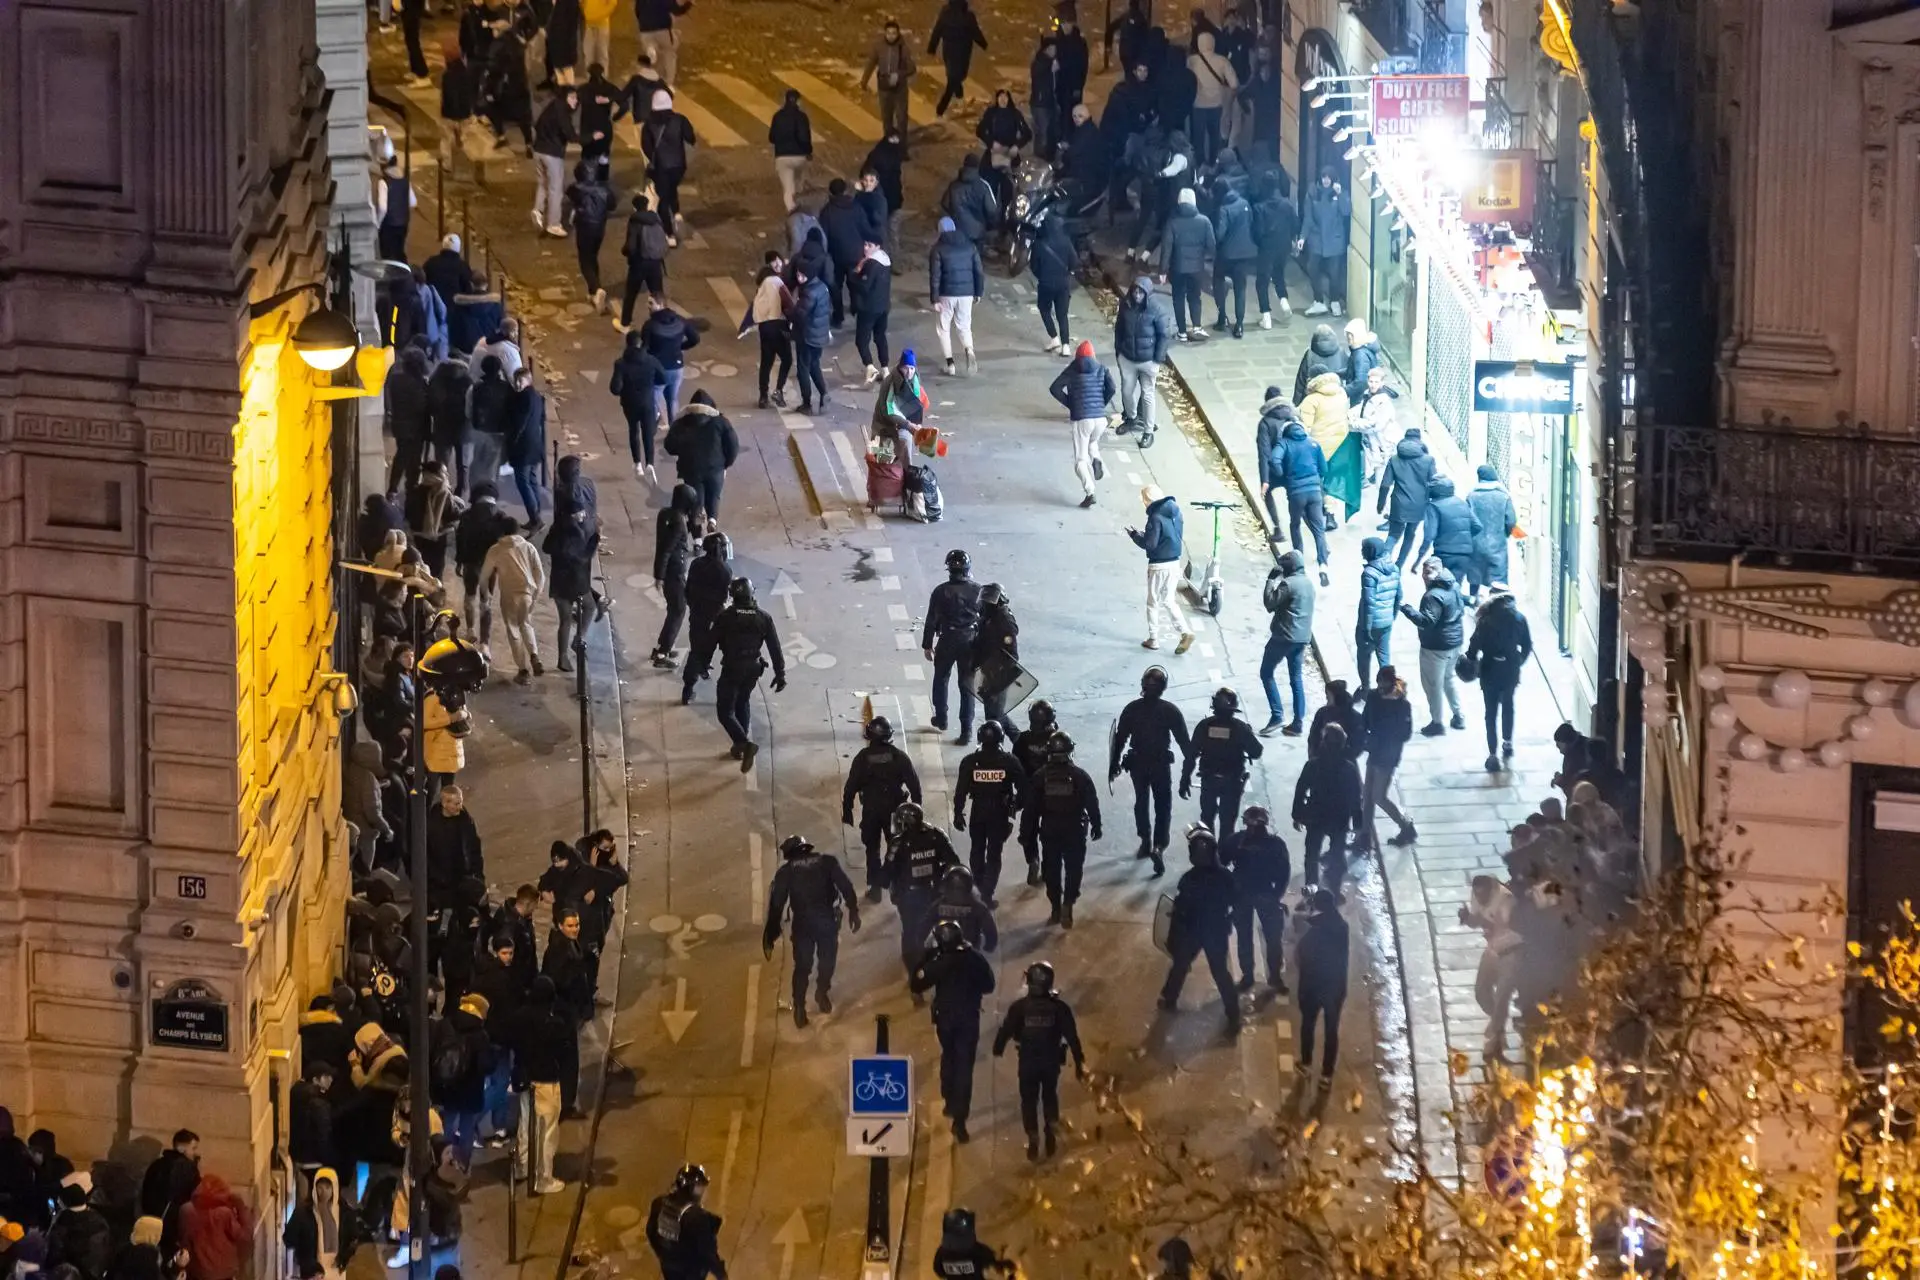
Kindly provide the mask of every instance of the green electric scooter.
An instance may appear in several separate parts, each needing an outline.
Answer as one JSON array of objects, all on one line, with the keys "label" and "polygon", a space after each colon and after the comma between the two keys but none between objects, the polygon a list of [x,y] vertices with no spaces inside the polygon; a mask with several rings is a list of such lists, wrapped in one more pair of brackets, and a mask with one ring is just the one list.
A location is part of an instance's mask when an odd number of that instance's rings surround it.
[{"label": "green electric scooter", "polygon": [[1240,504],[1221,501],[1201,500],[1191,504],[1195,509],[1211,511],[1213,516],[1210,552],[1202,568],[1195,558],[1188,558],[1184,566],[1185,581],[1188,588],[1200,602],[1210,616],[1218,617],[1223,607],[1223,580],[1220,573],[1219,550],[1221,532],[1220,519],[1222,510],[1240,510]]}]

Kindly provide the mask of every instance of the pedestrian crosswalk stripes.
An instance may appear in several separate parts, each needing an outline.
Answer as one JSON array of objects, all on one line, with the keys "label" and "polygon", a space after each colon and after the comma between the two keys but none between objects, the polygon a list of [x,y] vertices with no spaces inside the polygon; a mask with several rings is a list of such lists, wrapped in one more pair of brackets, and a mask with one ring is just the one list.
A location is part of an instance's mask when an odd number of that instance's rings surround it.
[{"label": "pedestrian crosswalk stripes", "polygon": [[882,136],[882,126],[878,117],[841,93],[823,80],[803,70],[785,69],[778,72],[780,79],[800,92],[804,101],[822,110],[839,124],[860,138],[877,142]]},{"label": "pedestrian crosswalk stripes", "polygon": [[701,79],[716,89],[738,106],[764,125],[771,125],[773,115],[777,108],[775,102],[749,83],[737,77],[723,73],[702,73]]},{"label": "pedestrian crosswalk stripes", "polygon": [[700,144],[721,147],[737,147],[747,145],[747,139],[728,125],[718,116],[683,92],[676,92],[674,100],[676,109],[686,116],[693,126],[696,137]]},{"label": "pedestrian crosswalk stripes", "polygon": [[739,285],[729,277],[715,276],[707,278],[707,283],[721,304],[722,314],[729,327],[736,325],[747,310],[748,302],[746,295]]}]

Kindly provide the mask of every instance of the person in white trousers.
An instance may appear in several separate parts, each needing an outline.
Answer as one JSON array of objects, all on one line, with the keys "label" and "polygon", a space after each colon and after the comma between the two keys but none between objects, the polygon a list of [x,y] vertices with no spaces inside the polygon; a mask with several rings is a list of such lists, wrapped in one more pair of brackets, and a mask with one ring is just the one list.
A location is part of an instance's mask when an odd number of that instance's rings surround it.
[{"label": "person in white trousers", "polygon": [[952,376],[956,371],[953,353],[953,338],[956,330],[969,374],[977,369],[972,330],[972,316],[975,300],[984,294],[985,272],[978,245],[958,230],[952,217],[942,217],[938,222],[939,234],[930,253],[930,293],[936,312],[936,334],[944,359],[946,375]]},{"label": "person in white trousers", "polygon": [[533,675],[542,674],[537,635],[531,620],[537,601],[546,586],[545,564],[539,552],[517,528],[503,534],[487,552],[481,571],[481,597],[498,596],[499,610],[517,672],[516,683],[527,685]]},{"label": "person in white trousers", "polygon": [[1050,394],[1068,410],[1071,422],[1075,474],[1083,489],[1082,510],[1095,505],[1095,482],[1104,477],[1104,465],[1099,452],[1099,442],[1107,427],[1107,409],[1118,393],[1118,385],[1111,370],[1098,361],[1091,341],[1082,341],[1069,364],[1056,376],[1050,387]]},{"label": "person in white trousers", "polygon": [[1142,487],[1141,496],[1146,512],[1146,527],[1142,530],[1129,527],[1126,533],[1147,556],[1147,612],[1148,634],[1141,647],[1159,650],[1162,621],[1169,623],[1178,640],[1175,652],[1183,655],[1191,646],[1196,636],[1185,628],[1185,619],[1173,603],[1173,595],[1180,569],[1183,552],[1183,517],[1176,500],[1155,485]]}]

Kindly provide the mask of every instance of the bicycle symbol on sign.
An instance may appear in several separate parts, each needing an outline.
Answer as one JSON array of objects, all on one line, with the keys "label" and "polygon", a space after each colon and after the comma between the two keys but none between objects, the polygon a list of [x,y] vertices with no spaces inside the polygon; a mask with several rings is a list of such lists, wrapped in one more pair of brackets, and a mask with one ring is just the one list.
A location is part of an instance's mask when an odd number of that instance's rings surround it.
[{"label": "bicycle symbol on sign", "polygon": [[905,1082],[897,1076],[886,1072],[872,1072],[856,1084],[854,1092],[856,1100],[864,1102],[884,1101],[904,1104],[907,1096],[907,1088]]}]

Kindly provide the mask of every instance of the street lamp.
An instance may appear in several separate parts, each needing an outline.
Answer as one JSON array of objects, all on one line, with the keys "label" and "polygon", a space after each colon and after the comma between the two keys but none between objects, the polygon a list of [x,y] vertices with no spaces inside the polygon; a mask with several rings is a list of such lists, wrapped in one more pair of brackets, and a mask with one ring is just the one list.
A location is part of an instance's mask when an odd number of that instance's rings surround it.
[{"label": "street lamp", "polygon": [[412,985],[408,1043],[410,1109],[408,1166],[412,1174],[409,1208],[409,1253],[414,1280],[427,1280],[431,1237],[424,1184],[431,1166],[430,1034],[428,860],[425,832],[428,798],[423,738],[425,699],[429,691],[452,711],[469,695],[483,688],[490,670],[486,655],[459,636],[460,616],[446,610],[438,616],[449,621],[449,634],[422,651],[420,615],[414,596],[424,599],[415,580],[397,571],[357,562],[339,561],[337,568],[404,584],[409,593],[408,610],[415,661],[413,692],[408,823],[411,970],[408,978]]},{"label": "street lamp", "polygon": [[341,368],[354,356],[359,347],[358,333],[349,318],[330,308],[322,308],[309,313],[294,329],[291,341],[296,352],[311,369],[320,372],[332,372]]}]

